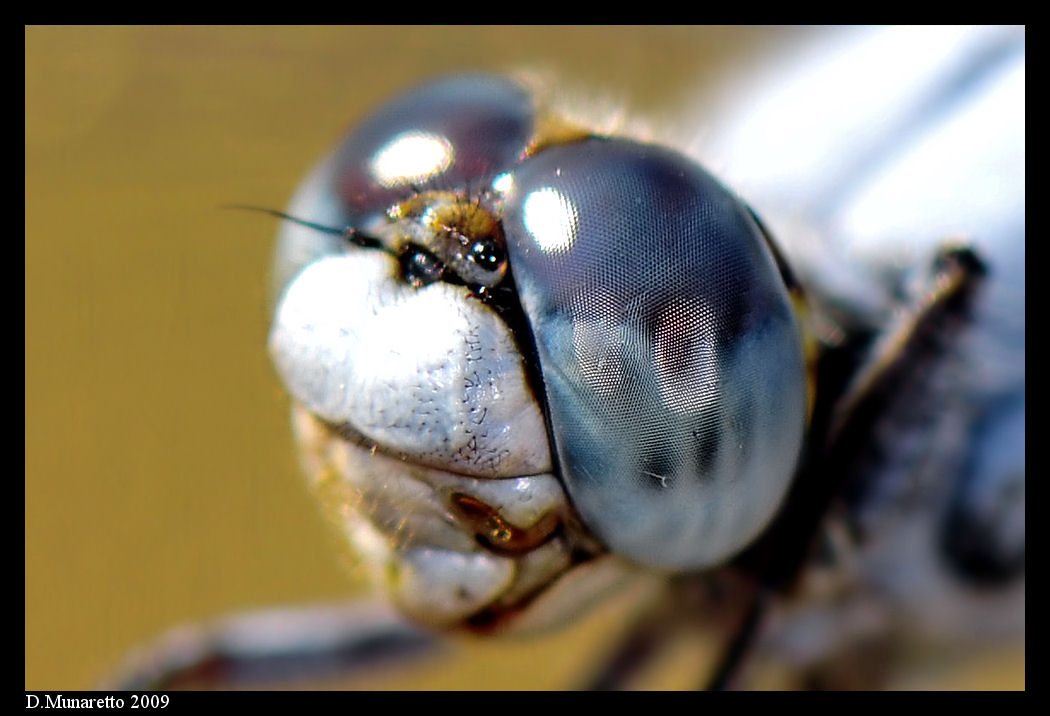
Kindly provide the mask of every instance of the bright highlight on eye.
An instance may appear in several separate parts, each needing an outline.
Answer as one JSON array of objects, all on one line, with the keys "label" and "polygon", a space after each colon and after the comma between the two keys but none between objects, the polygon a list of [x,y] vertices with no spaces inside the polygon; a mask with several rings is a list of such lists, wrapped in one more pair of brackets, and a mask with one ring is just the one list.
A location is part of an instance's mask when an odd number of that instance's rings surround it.
[{"label": "bright highlight on eye", "polygon": [[513,176],[508,172],[504,172],[495,178],[492,183],[492,189],[497,193],[505,195],[510,192],[513,186]]},{"label": "bright highlight on eye", "polygon": [[454,149],[445,137],[425,132],[409,131],[397,135],[386,145],[376,153],[371,165],[371,173],[378,183],[387,188],[413,182],[421,182],[448,169],[454,158]]},{"label": "bright highlight on eye", "polygon": [[559,191],[549,187],[545,187],[529,194],[523,202],[523,223],[539,247],[547,254],[567,252],[577,240],[578,223],[578,215],[576,207]]}]

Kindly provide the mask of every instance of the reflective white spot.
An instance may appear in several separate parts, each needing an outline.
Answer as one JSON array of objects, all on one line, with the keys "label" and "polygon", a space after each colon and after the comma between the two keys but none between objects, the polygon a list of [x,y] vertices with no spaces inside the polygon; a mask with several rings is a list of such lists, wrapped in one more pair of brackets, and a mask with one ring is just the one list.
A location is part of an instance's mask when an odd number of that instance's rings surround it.
[{"label": "reflective white spot", "polygon": [[558,253],[568,251],[577,240],[578,216],[576,208],[562,193],[550,187],[546,187],[530,193],[523,203],[523,223],[539,247],[546,253]]},{"label": "reflective white spot", "polygon": [[377,152],[371,164],[371,172],[376,181],[384,187],[391,187],[411,182],[419,182],[445,171],[451,165],[454,158],[454,149],[445,137],[417,131],[410,131],[399,134]]},{"label": "reflective white spot", "polygon": [[509,193],[513,186],[513,176],[508,172],[504,172],[495,178],[492,183],[492,189],[499,194],[505,194]]}]

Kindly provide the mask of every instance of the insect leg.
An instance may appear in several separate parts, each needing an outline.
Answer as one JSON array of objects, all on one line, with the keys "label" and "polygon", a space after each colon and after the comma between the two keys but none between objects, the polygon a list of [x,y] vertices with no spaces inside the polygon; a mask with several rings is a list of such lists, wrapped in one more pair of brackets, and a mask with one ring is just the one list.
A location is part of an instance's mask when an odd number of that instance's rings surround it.
[{"label": "insect leg", "polygon": [[363,671],[421,656],[438,649],[439,639],[402,619],[391,607],[377,603],[344,606],[315,606],[264,610],[229,616],[208,622],[176,628],[151,645],[132,653],[118,676],[105,687],[123,690],[198,688],[225,688],[319,679]]},{"label": "insect leg", "polygon": [[714,653],[706,646],[714,635],[727,644],[703,684],[704,688],[720,690],[734,687],[765,615],[768,595],[753,578],[734,569],[722,569],[711,572],[685,574],[672,578],[659,598],[638,615],[626,634],[589,678],[584,687],[591,690],[627,689],[644,681],[644,674],[686,636],[695,641],[694,646],[704,645],[705,654]]}]

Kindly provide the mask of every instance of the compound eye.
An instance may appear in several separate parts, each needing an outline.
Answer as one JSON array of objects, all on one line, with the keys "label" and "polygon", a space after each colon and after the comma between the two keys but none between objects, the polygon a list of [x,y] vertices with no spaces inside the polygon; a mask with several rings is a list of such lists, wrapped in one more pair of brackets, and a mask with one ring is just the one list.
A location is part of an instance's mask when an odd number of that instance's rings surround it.
[{"label": "compound eye", "polygon": [[594,139],[545,149],[514,169],[504,203],[504,229],[512,272],[536,342],[559,466],[568,492],[586,524],[615,552],[644,565],[674,569],[706,567],[727,559],[757,535],[778,508],[797,464],[806,418],[806,388],[799,330],[783,282],[766,242],[745,206],[692,161],[667,150],[623,140]]},{"label": "compound eye", "polygon": [[533,105],[529,94],[519,86],[502,78],[468,75],[437,80],[399,96],[372,114],[353,130],[339,150],[336,159],[339,172],[335,180],[337,192],[348,213],[348,223],[359,226],[412,195],[431,189],[480,187],[496,175],[514,165],[525,151],[533,131]]}]

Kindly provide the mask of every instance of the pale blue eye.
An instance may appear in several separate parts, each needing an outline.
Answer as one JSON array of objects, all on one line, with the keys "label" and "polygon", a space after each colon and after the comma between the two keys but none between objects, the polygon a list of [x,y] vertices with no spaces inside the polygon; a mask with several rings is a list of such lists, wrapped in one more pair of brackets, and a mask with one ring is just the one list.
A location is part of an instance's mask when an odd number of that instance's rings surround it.
[{"label": "pale blue eye", "polygon": [[693,162],[667,150],[623,140],[594,139],[546,149],[518,166],[511,174],[503,218],[512,273],[534,334],[560,471],[568,492],[587,525],[613,550],[639,563],[666,568],[694,568],[719,563],[741,548],[763,528],[779,505],[796,466],[804,431],[806,395],[800,336],[783,281],[763,237],[745,206]]}]

